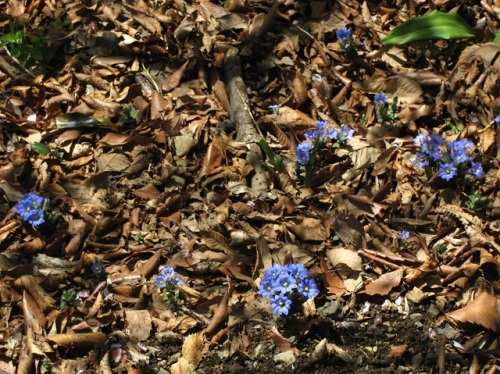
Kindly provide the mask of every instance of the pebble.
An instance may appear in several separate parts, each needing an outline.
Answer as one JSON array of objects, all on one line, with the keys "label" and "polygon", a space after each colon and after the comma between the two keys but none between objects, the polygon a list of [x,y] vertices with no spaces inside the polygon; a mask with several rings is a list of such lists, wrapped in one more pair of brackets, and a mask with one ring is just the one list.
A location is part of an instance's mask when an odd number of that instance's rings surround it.
[{"label": "pebble", "polygon": [[286,364],[291,365],[296,361],[296,359],[295,355],[292,350],[288,350],[288,351],[277,354],[273,358],[275,362],[282,362]]}]

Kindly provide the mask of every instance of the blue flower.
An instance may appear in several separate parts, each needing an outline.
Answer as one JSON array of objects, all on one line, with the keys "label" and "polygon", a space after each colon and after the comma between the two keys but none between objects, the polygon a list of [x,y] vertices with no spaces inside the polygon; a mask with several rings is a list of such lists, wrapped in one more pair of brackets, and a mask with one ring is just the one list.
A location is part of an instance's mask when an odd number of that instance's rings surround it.
[{"label": "blue flower", "polygon": [[41,210],[35,210],[25,219],[34,227],[39,226],[45,222],[44,212]]},{"label": "blue flower", "polygon": [[457,176],[457,171],[455,167],[454,167],[452,163],[443,163],[445,164],[441,164],[439,170],[438,175],[443,179],[447,181],[451,180],[456,174]]},{"label": "blue flower", "polygon": [[458,152],[450,152],[450,156],[454,164],[459,164],[467,161],[469,157],[468,156],[464,151],[460,151]]},{"label": "blue flower", "polygon": [[258,291],[263,297],[269,298],[269,299],[273,297],[275,293],[277,293],[275,285],[273,279],[268,279],[264,278],[261,282],[259,286]]},{"label": "blue flower", "polygon": [[276,290],[284,294],[291,291],[296,288],[297,288],[296,281],[288,272],[285,274],[281,274],[278,278],[275,284],[276,288]]},{"label": "blue flower", "polygon": [[280,104],[275,104],[277,105],[270,105],[269,108],[270,109],[272,110],[274,114],[278,114],[279,112],[279,110],[281,106]]},{"label": "blue flower", "polygon": [[338,130],[331,128],[333,129],[327,129],[326,132],[326,137],[332,140],[337,139],[337,138],[339,134]]},{"label": "blue flower", "polygon": [[306,139],[307,140],[312,142],[313,141],[318,137],[319,133],[319,131],[317,130],[308,130],[304,135]]},{"label": "blue flower", "polygon": [[414,140],[414,144],[418,146],[422,146],[423,143],[428,139],[428,135],[426,134],[420,134],[416,136]]},{"label": "blue flower", "polygon": [[405,241],[409,239],[410,237],[410,232],[406,230],[402,230],[402,231],[398,233],[398,238],[403,241]]},{"label": "blue flower", "polygon": [[154,285],[158,288],[162,288],[166,287],[167,281],[168,280],[164,277],[160,275],[159,275],[155,278],[154,283]]},{"label": "blue flower", "polygon": [[326,121],[322,121],[318,120],[316,123],[316,127],[322,132],[326,129],[327,123]]},{"label": "blue flower", "polygon": [[302,280],[299,284],[299,292],[308,299],[311,299],[315,297],[319,292],[319,291],[313,279],[309,278]]},{"label": "blue flower", "polygon": [[429,165],[429,161],[426,155],[420,152],[417,152],[416,155],[414,162],[419,168],[424,168],[424,167]]},{"label": "blue flower", "polygon": [[154,283],[157,288],[163,288],[167,286],[167,284],[174,285],[182,285],[183,281],[179,278],[172,267],[168,266],[163,268],[160,272],[160,273],[155,279]]},{"label": "blue flower", "polygon": [[386,94],[383,92],[380,93],[375,95],[374,99],[374,103],[377,105],[381,106],[386,104],[387,98]]},{"label": "blue flower", "polygon": [[440,135],[435,133],[431,133],[422,144],[422,151],[429,156],[435,160],[439,160],[443,157],[443,152],[440,147],[444,142],[444,138]]},{"label": "blue flower", "polygon": [[43,206],[44,198],[33,193],[27,193],[15,206],[15,210],[24,220],[29,221],[33,221],[33,219],[30,220],[30,217],[34,217],[33,214],[35,211],[42,214],[38,214],[40,215],[43,221],[44,216],[43,209],[42,211]]},{"label": "blue flower", "polygon": [[292,301],[289,298],[282,294],[278,294],[271,299],[271,306],[273,313],[283,315],[288,315],[291,305]]},{"label": "blue flower", "polygon": [[351,35],[350,31],[346,27],[343,28],[338,30],[336,30],[336,36],[338,40],[345,44],[346,44],[348,40]]},{"label": "blue flower", "polygon": [[341,128],[339,133],[338,134],[341,141],[346,141],[351,139],[354,133],[354,130],[349,127],[350,126],[344,125]]},{"label": "blue flower", "polygon": [[472,175],[476,178],[480,178],[484,173],[482,166],[480,162],[471,162],[470,171]]},{"label": "blue flower", "polygon": [[495,122],[500,123],[500,115],[497,115],[494,119]]},{"label": "blue flower", "polygon": [[264,279],[276,280],[280,274],[281,270],[282,267],[279,265],[275,263],[276,264],[273,264],[271,268],[267,269],[264,274]]},{"label": "blue flower", "polygon": [[451,154],[458,153],[463,153],[470,148],[474,147],[474,143],[466,139],[462,139],[458,140],[452,141],[448,143],[448,150],[449,150]]},{"label": "blue flower", "polygon": [[290,264],[288,270],[290,275],[295,279],[300,281],[309,277],[309,273],[308,271],[303,264]]},{"label": "blue flower", "polygon": [[103,272],[103,267],[102,263],[97,261],[91,264],[90,268],[93,273],[98,274]]},{"label": "blue flower", "polygon": [[299,144],[296,149],[296,158],[299,163],[303,165],[307,163],[309,161],[310,157],[309,153],[312,149],[312,145],[308,142],[304,142],[300,144]]}]

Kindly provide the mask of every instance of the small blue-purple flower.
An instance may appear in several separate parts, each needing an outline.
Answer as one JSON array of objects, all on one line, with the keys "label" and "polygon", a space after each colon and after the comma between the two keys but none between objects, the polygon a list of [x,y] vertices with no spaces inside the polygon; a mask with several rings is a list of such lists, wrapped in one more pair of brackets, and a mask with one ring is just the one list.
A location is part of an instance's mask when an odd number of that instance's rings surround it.
[{"label": "small blue-purple flower", "polygon": [[327,126],[327,122],[325,121],[318,120],[316,123],[316,126],[321,133],[323,133]]},{"label": "small blue-purple flower", "polygon": [[336,30],[336,36],[338,40],[345,44],[347,43],[349,38],[351,35],[350,31],[346,27],[343,28],[338,30]]},{"label": "small blue-purple flower", "polygon": [[417,146],[422,146],[424,142],[428,139],[428,135],[423,133],[418,135],[417,135],[414,140],[414,144]]},{"label": "small blue-purple flower", "polygon": [[308,130],[304,135],[305,139],[312,142],[318,137],[319,133],[319,131],[317,130]]},{"label": "small blue-purple flower", "polygon": [[294,278],[297,280],[303,280],[309,277],[309,273],[308,271],[303,264],[290,264],[288,270],[289,274]]},{"label": "small blue-purple flower", "polygon": [[258,291],[262,296],[270,299],[271,298],[277,293],[273,279],[266,279],[264,278],[261,282],[259,286]]},{"label": "small blue-purple flower", "polygon": [[470,173],[476,178],[480,178],[484,173],[482,166],[480,162],[471,162]]},{"label": "small blue-purple flower", "polygon": [[163,288],[167,286],[167,284],[176,285],[182,285],[183,281],[179,278],[172,267],[168,266],[162,269],[159,274],[155,279],[154,284],[157,288]]},{"label": "small blue-purple flower", "polygon": [[279,294],[274,296],[275,297],[271,299],[271,307],[274,314],[287,315],[288,315],[291,305],[292,301],[289,298],[282,294]]},{"label": "small blue-purple flower", "polygon": [[457,175],[457,171],[455,167],[454,167],[452,163],[445,163],[440,165],[439,169],[438,174],[441,178],[447,181],[451,180],[453,177]]},{"label": "small blue-purple flower", "polygon": [[28,193],[15,205],[15,209],[18,214],[26,221],[30,222],[34,227],[44,222],[44,215],[43,208],[44,198],[33,193]]},{"label": "small blue-purple flower", "polygon": [[288,292],[290,292],[294,289],[297,288],[296,280],[290,275],[289,275],[287,271],[287,274],[281,274],[278,278],[275,284],[276,290],[284,294]]},{"label": "small blue-purple flower", "polygon": [[374,98],[374,103],[377,105],[381,106],[386,104],[387,98],[386,94],[383,92],[376,94]]},{"label": "small blue-purple flower", "polygon": [[500,123],[500,114],[498,115],[494,118],[494,120],[496,123]]},{"label": "small blue-purple flower", "polygon": [[421,169],[429,165],[429,161],[427,156],[421,152],[417,152],[416,155],[416,159],[415,157],[414,163]]},{"label": "small blue-purple flower", "polygon": [[312,145],[308,142],[303,142],[298,145],[296,149],[296,158],[299,163],[303,165],[310,161],[310,154],[308,153],[312,150]]},{"label": "small blue-purple flower", "polygon": [[403,230],[398,233],[398,238],[403,241],[407,241],[410,237],[410,232],[406,230]]},{"label": "small blue-purple flower", "polygon": [[338,130],[331,128],[326,130],[326,137],[332,140],[337,139],[339,134]]},{"label": "small blue-purple flower", "polygon": [[338,133],[340,141],[346,141],[351,139],[355,131],[348,126],[347,125],[343,125]]},{"label": "small blue-purple flower", "polygon": [[101,262],[97,261],[93,263],[92,263],[90,267],[91,271],[95,274],[99,274],[103,272],[103,266]]},{"label": "small blue-purple flower", "polygon": [[279,112],[279,110],[281,106],[280,104],[275,104],[277,105],[270,105],[269,108],[270,109],[272,110],[274,114],[278,114]]},{"label": "small blue-purple flower", "polygon": [[306,278],[299,283],[299,292],[308,299],[311,299],[315,297],[319,292],[319,291],[313,279],[309,278]]}]

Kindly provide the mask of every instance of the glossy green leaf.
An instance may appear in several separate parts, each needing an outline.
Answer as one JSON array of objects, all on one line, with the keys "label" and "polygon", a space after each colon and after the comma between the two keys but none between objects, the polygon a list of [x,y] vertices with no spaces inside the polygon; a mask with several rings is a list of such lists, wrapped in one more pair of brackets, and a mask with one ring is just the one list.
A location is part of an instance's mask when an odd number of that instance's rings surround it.
[{"label": "glossy green leaf", "polygon": [[500,30],[498,31],[497,31],[496,35],[493,41],[495,43],[500,43]]},{"label": "glossy green leaf", "polygon": [[50,148],[46,145],[43,143],[34,143],[31,147],[32,150],[40,155],[46,155],[50,152]]},{"label": "glossy green leaf", "polygon": [[446,13],[434,11],[429,14],[421,17],[413,18],[395,27],[382,42],[383,45],[404,45],[412,42],[426,40],[449,39],[474,38],[475,34],[468,24],[456,13]]},{"label": "glossy green leaf", "polygon": [[264,139],[260,139],[259,144],[264,152],[265,152],[271,163],[278,172],[286,175],[290,177],[290,176],[286,168],[281,159],[274,151],[268,143]]}]

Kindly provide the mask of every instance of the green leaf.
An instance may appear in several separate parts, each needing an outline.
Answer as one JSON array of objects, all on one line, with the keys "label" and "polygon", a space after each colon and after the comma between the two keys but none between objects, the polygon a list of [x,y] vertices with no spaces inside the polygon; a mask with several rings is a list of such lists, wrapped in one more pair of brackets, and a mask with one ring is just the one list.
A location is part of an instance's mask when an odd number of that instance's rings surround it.
[{"label": "green leaf", "polygon": [[289,173],[287,171],[285,166],[280,158],[269,145],[266,141],[265,139],[260,139],[259,144],[263,150],[266,154],[272,164],[277,171],[290,177]]},{"label": "green leaf", "polygon": [[412,42],[424,40],[449,39],[474,38],[475,34],[468,24],[456,13],[446,13],[434,11],[429,14],[421,17],[413,18],[395,27],[382,42],[383,45],[404,45]]},{"label": "green leaf", "polygon": [[500,30],[498,31],[497,32],[497,33],[493,41],[495,43],[500,43]]},{"label": "green leaf", "polygon": [[43,143],[34,143],[31,148],[32,150],[40,155],[46,155],[50,152],[50,148],[46,145]]}]

